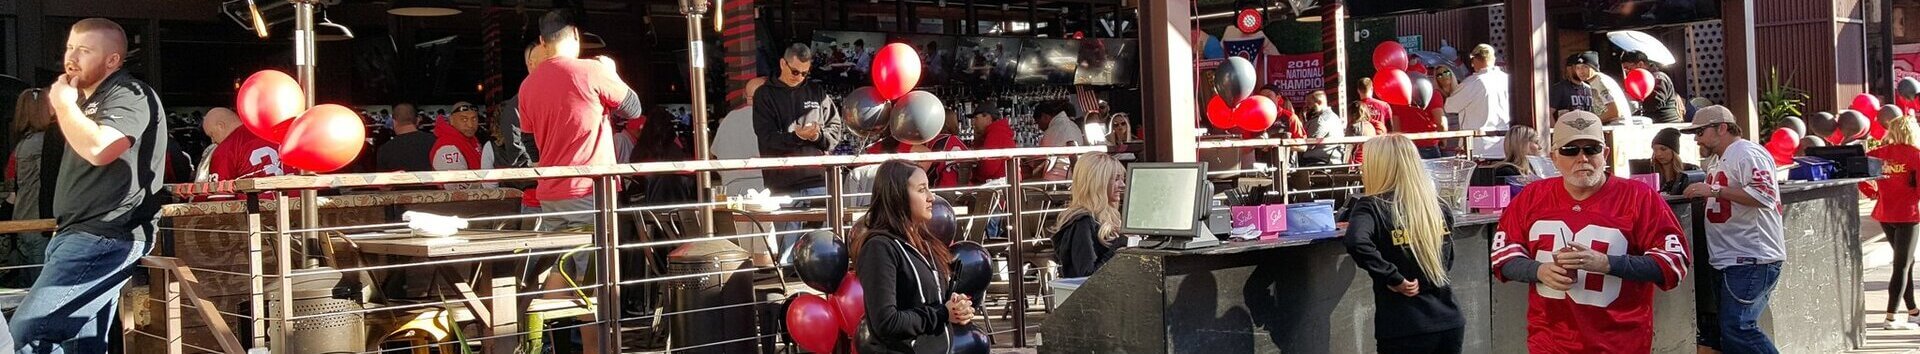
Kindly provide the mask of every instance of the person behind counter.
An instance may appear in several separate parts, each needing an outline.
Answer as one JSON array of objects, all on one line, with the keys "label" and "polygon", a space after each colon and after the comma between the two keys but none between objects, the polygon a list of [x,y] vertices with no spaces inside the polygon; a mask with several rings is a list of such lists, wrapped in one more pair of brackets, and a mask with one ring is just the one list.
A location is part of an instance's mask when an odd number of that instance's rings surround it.
[{"label": "person behind counter", "polygon": [[1621,62],[1623,73],[1630,72],[1635,69],[1644,69],[1650,72],[1654,79],[1654,83],[1648,96],[1639,102],[1639,115],[1651,118],[1654,123],[1680,123],[1682,119],[1682,113],[1685,109],[1676,90],[1671,78],[1665,72],[1659,68],[1660,63],[1650,60],[1644,52],[1636,51],[1629,51],[1622,55]]},{"label": "person behind counter", "polygon": [[[911,162],[896,159],[884,162],[878,169],[874,183],[872,208],[854,236],[853,267],[865,294],[866,319],[864,324],[879,343],[859,343],[861,353],[947,353],[951,351],[947,325],[965,326],[974,317],[973,301],[965,295],[950,292],[943,286],[952,275],[945,265],[953,259],[949,249],[930,234],[926,227],[932,216],[933,195],[928,186],[927,174]],[[876,344],[882,348],[869,348],[869,344]]]},{"label": "person behind counter", "polygon": [[1453,262],[1453,247],[1449,235],[1453,222],[1450,212],[1440,202],[1412,141],[1402,135],[1394,134],[1369,139],[1362,147],[1371,157],[1361,163],[1364,193],[1345,214],[1349,224],[1344,242],[1355,263],[1373,279],[1376,310],[1375,335],[1378,351],[1385,353],[1460,353],[1463,341],[1465,320],[1453,299],[1448,272]]},{"label": "person behind counter", "polygon": [[1686,275],[1690,264],[1685,238],[1677,220],[1666,201],[1649,186],[1606,174],[1604,137],[1600,119],[1590,112],[1574,111],[1560,116],[1552,130],[1553,163],[1564,175],[1528,184],[1504,212],[1491,242],[1490,264],[1498,280],[1532,283],[1527,307],[1528,347],[1531,352],[1578,352],[1645,353],[1651,351],[1654,333],[1652,324],[1655,289],[1674,289]]},{"label": "person behind counter", "polygon": [[1650,161],[1654,171],[1659,175],[1661,192],[1677,192],[1683,190],[1686,180],[1684,172],[1688,171],[1699,170],[1699,166],[1680,161],[1678,154],[1680,131],[1672,128],[1666,128],[1658,132],[1652,141],[1653,154]]},{"label": "person behind counter", "polygon": [[1543,152],[1538,139],[1538,132],[1531,127],[1525,126],[1515,126],[1510,128],[1503,143],[1503,150],[1507,157],[1496,164],[1495,177],[1516,176],[1526,176],[1531,181],[1542,179],[1558,175],[1551,164],[1542,156]]},{"label": "person behind counter", "polygon": [[1128,188],[1125,167],[1113,157],[1104,153],[1093,152],[1080,155],[1074,168],[1070,202],[1057,218],[1058,222],[1051,229],[1055,261],[1061,265],[1060,277],[1077,278],[1090,276],[1112,257],[1114,250],[1124,245],[1126,239],[1118,233],[1120,218],[1119,205]]},{"label": "person behind counter", "polygon": [[[1904,116],[1887,123],[1886,145],[1869,152],[1868,156],[1882,159],[1885,163],[1883,172],[1886,178],[1859,183],[1860,189],[1867,198],[1877,200],[1872,215],[1874,220],[1880,222],[1894,251],[1893,270],[1887,286],[1890,291],[1883,326],[1890,330],[1915,329],[1914,321],[1920,321],[1920,305],[1916,307],[1912,276],[1915,226],[1920,220],[1920,182],[1914,168],[1920,168],[1920,149],[1914,145],[1915,130],[1920,130],[1913,116]],[[1908,321],[1896,321],[1895,314],[1902,300],[1906,302]]]},{"label": "person behind counter", "polygon": [[1735,116],[1725,107],[1716,105],[1700,109],[1692,124],[1681,132],[1695,134],[1703,153],[1721,157],[1708,167],[1708,181],[1690,184],[1684,192],[1686,196],[1705,199],[1705,231],[1711,252],[1710,265],[1721,272],[1718,284],[1710,284],[1717,293],[1719,308],[1716,327],[1701,322],[1700,344],[1726,352],[1745,353],[1774,353],[1779,351],[1756,321],[1768,307],[1769,298],[1781,272],[1786,250],[1778,179],[1773,176],[1774,163],[1767,150],[1756,143],[1743,139]]}]

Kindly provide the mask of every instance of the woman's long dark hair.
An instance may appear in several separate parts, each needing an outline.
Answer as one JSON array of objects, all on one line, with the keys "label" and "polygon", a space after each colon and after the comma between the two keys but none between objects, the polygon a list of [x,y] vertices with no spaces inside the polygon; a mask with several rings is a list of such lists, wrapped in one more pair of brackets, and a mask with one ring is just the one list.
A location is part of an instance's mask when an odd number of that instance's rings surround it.
[{"label": "woman's long dark hair", "polygon": [[852,256],[856,263],[871,231],[883,231],[905,241],[908,245],[925,255],[931,260],[936,271],[944,276],[949,272],[946,265],[953,258],[948,247],[934,238],[923,223],[915,222],[912,217],[911,193],[915,193],[908,182],[914,173],[923,171],[916,165],[908,161],[896,159],[886,161],[879,167],[873,183],[871,208],[856,231],[851,244]]}]

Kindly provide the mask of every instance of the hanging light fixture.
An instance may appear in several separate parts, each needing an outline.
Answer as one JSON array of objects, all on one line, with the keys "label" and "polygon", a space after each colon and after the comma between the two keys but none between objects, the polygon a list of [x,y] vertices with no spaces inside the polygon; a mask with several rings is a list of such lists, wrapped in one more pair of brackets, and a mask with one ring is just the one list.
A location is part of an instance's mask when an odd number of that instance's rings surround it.
[{"label": "hanging light fixture", "polygon": [[445,0],[395,0],[387,12],[391,15],[417,17],[431,17],[457,15],[462,12],[449,1]]},{"label": "hanging light fixture", "polygon": [[254,31],[258,37],[264,39],[269,37],[268,26],[258,6],[254,0],[247,0],[250,22]]},{"label": "hanging light fixture", "polygon": [[332,21],[327,16],[327,12],[323,10],[321,13],[321,21],[316,23],[316,27],[322,27],[331,28],[337,31],[337,33],[324,33],[315,35],[315,41],[340,41],[353,39],[354,35],[351,29],[344,25]]}]

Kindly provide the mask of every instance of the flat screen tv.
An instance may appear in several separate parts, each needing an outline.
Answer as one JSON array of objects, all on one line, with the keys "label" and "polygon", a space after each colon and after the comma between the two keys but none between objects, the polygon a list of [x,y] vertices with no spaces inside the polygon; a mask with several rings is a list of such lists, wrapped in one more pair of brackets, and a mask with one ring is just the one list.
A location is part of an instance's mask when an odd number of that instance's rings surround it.
[{"label": "flat screen tv", "polygon": [[1583,21],[1586,29],[1601,30],[1626,29],[1704,21],[1719,18],[1721,9],[1721,0],[1577,0],[1569,2],[1580,4],[1583,11]]},{"label": "flat screen tv", "polygon": [[1132,83],[1137,66],[1138,41],[1131,39],[1102,38],[1082,40],[1080,44],[1080,53],[1074,83],[1085,85],[1123,85]]},{"label": "flat screen tv", "polygon": [[[886,34],[875,32],[835,31],[815,31],[810,45],[814,55],[810,77],[832,84],[861,85],[869,81],[869,67],[874,54],[880,46],[885,45]],[[778,48],[775,53],[784,52],[784,48]]]},{"label": "flat screen tv", "polygon": [[1022,47],[1019,39],[1003,37],[958,37],[953,42],[955,46],[954,66],[950,72],[949,79],[956,83],[964,85],[1000,84],[1010,84],[1014,79],[1019,56]]},{"label": "flat screen tv", "polygon": [[1024,39],[1020,57],[1014,79],[1017,84],[1053,84],[1066,85],[1073,84],[1077,67],[1079,63],[1079,41],[1058,39]]}]

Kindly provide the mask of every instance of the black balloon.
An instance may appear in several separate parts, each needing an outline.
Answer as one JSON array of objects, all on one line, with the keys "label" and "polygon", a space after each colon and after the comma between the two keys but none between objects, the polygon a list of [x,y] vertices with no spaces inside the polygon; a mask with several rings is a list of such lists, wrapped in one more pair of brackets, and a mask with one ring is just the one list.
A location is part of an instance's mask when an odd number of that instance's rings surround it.
[{"label": "black balloon", "polygon": [[957,221],[955,212],[950,202],[943,197],[936,196],[933,206],[932,217],[927,228],[934,237],[944,243],[950,243],[955,241],[955,234],[957,230]]},{"label": "black balloon", "polygon": [[1806,118],[1805,122],[1809,131],[1813,135],[1825,137],[1832,134],[1836,126],[1836,116],[1828,112],[1819,112]]},{"label": "black balloon", "polygon": [[1793,131],[1800,136],[1807,136],[1807,125],[1801,118],[1789,116],[1783,118],[1777,125],[1778,128],[1785,128]]},{"label": "black balloon", "polygon": [[949,326],[950,343],[951,353],[956,354],[986,354],[990,353],[991,344],[990,339],[985,333],[971,325],[963,326]]},{"label": "black balloon", "polygon": [[1426,109],[1435,94],[1435,84],[1426,74],[1416,73],[1407,73],[1411,87],[1410,106],[1417,108]]},{"label": "black balloon", "polygon": [[963,241],[954,244],[951,248],[954,259],[949,266],[952,271],[952,284],[950,288],[952,292],[967,295],[976,303],[980,301],[991,279],[992,266],[989,254],[980,244],[969,241]]},{"label": "black balloon", "polygon": [[872,333],[866,321],[860,321],[857,331],[853,335],[853,346],[858,353],[885,353],[889,352],[878,340]]},{"label": "black balloon", "polygon": [[1876,117],[1879,122],[1886,123],[1902,115],[1902,109],[1898,106],[1891,104],[1887,104],[1881,106],[1878,110]]},{"label": "black balloon", "polygon": [[1803,136],[1800,140],[1799,144],[1796,149],[1795,154],[1797,156],[1804,155],[1805,150],[1810,147],[1821,147],[1829,145],[1824,138],[1816,136]]},{"label": "black balloon", "polygon": [[1863,113],[1851,110],[1843,110],[1837,119],[1836,123],[1845,140],[1851,140],[1864,137],[1871,123]]},{"label": "black balloon", "polygon": [[801,236],[792,252],[794,257],[793,261],[799,276],[804,283],[815,290],[832,295],[848,272],[849,264],[849,254],[844,243],[827,230],[809,232]]},{"label": "black balloon", "polygon": [[939,98],[930,93],[922,91],[913,91],[893,102],[888,113],[891,137],[903,143],[913,145],[922,144],[935,138],[946,125],[946,110]]},{"label": "black balloon", "polygon": [[1898,97],[1907,100],[1912,100],[1916,98],[1916,96],[1920,96],[1920,81],[1910,77],[1901,79],[1897,84],[1896,91]]},{"label": "black balloon", "polygon": [[1257,81],[1255,68],[1247,59],[1239,57],[1229,57],[1215,69],[1214,88],[1217,95],[1222,96],[1223,100],[1231,109],[1254,92]]},{"label": "black balloon", "polygon": [[857,88],[849,92],[841,103],[842,114],[844,123],[854,134],[864,137],[870,137],[883,132],[888,128],[887,112],[890,105],[871,86]]}]

